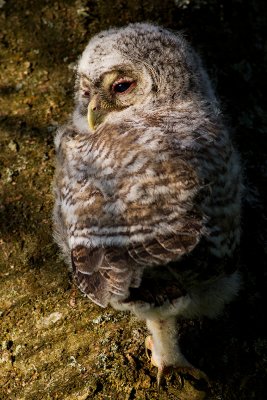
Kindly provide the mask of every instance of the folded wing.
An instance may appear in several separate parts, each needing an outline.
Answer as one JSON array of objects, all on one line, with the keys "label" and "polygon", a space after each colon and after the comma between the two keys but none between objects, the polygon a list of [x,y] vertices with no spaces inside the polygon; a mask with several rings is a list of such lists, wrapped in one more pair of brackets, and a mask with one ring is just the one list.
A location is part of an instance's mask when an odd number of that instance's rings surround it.
[{"label": "folded wing", "polygon": [[[201,236],[201,223],[193,222],[185,226],[182,232],[164,237],[160,236],[146,242],[132,244],[126,248],[117,247],[97,248],[90,249],[84,246],[78,246],[72,250],[72,265],[76,282],[81,291],[85,294],[95,303],[103,307],[107,306],[112,295],[120,296],[124,301],[134,295],[135,299],[150,302],[157,302],[156,298],[167,298],[169,293],[171,298],[178,297],[184,293],[181,289],[180,284],[173,276],[168,273],[168,264],[180,259],[184,255],[189,253],[195,248],[199,241]],[[179,274],[179,266],[177,271]]]}]

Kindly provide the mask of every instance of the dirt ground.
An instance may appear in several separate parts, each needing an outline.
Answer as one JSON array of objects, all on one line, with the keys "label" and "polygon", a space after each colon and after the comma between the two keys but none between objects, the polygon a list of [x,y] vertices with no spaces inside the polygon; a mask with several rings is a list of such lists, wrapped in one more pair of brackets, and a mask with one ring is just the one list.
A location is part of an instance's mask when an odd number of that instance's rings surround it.
[{"label": "dirt ground", "polygon": [[[152,400],[157,399],[200,400],[206,398],[213,400],[265,400],[267,390],[267,330],[263,323],[266,316],[266,264],[267,222],[265,210],[267,202],[267,189],[266,92],[266,14],[264,1],[243,2],[239,1],[191,0],[129,0],[59,1],[45,0],[0,0],[0,147],[0,396],[1,400],[22,400],[59,399],[70,400],[101,399]],[[205,320],[181,322],[180,336],[183,351],[191,362],[206,372],[210,380],[210,387],[202,386],[186,377],[182,381],[176,373],[168,378],[158,394],[156,385],[156,372],[147,359],[144,350],[144,339],[147,333],[143,323],[128,315],[116,312],[110,308],[103,310],[92,304],[74,289],[71,278],[51,237],[51,213],[53,202],[51,189],[54,167],[53,137],[57,126],[66,120],[73,107],[73,68],[86,43],[93,34],[114,25],[145,20],[156,22],[173,29],[182,29],[201,54],[214,81],[233,132],[234,140],[243,160],[245,189],[242,226],[241,267],[243,285],[240,295],[226,310],[222,317],[214,321]]]}]

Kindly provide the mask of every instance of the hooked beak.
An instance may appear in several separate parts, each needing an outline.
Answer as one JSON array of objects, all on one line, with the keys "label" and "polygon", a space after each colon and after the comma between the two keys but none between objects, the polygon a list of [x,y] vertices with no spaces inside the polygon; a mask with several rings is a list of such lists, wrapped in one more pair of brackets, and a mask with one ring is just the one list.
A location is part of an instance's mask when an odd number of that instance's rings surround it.
[{"label": "hooked beak", "polygon": [[98,95],[94,95],[88,106],[88,115],[87,113],[88,122],[89,126],[92,131],[95,131],[98,125],[103,121],[105,113],[104,113],[102,108],[101,110],[101,103]]}]

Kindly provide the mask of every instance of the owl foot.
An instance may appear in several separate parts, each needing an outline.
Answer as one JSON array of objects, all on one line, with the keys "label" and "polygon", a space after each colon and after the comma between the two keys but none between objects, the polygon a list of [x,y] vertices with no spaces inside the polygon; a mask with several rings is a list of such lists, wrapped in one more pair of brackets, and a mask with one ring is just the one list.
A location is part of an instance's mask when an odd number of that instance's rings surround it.
[{"label": "owl foot", "polygon": [[[168,367],[162,363],[158,363],[153,356],[153,340],[151,335],[150,335],[146,337],[145,342],[145,349],[148,359],[150,359],[152,365],[158,368],[157,377],[157,384],[158,388],[160,387],[162,380],[163,376],[167,373],[168,373],[171,367]],[[151,352],[151,357],[149,353],[149,352]]]},{"label": "owl foot", "polygon": [[[150,359],[152,365],[158,368],[157,375],[157,384],[158,388],[160,387],[164,376],[172,372],[176,372],[179,374],[182,384],[183,384],[184,379],[188,380],[192,380],[196,382],[200,382],[201,381],[205,383],[205,386],[209,386],[209,380],[206,374],[202,371],[194,367],[186,361],[187,365],[167,365],[162,361],[157,359],[157,361],[153,355],[153,340],[151,334],[145,338],[145,349],[147,357]],[[150,357],[149,352],[152,352]]]}]

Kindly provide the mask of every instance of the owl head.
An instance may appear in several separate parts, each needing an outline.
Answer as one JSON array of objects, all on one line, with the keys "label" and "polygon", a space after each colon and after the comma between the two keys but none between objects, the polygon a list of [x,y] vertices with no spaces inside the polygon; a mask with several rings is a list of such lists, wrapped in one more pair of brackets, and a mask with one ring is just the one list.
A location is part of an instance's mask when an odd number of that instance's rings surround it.
[{"label": "owl head", "polygon": [[100,33],[91,39],[80,58],[77,69],[76,88],[76,109],[74,113],[74,124],[78,126],[80,130],[89,130],[93,131],[106,120],[115,116],[126,117],[125,111],[135,113],[139,110],[147,110],[169,105],[174,108],[177,103],[185,101],[202,101],[215,105],[215,98],[208,79],[199,58],[180,33],[175,34],[158,26],[142,23],[135,23],[124,28],[112,29]]}]

